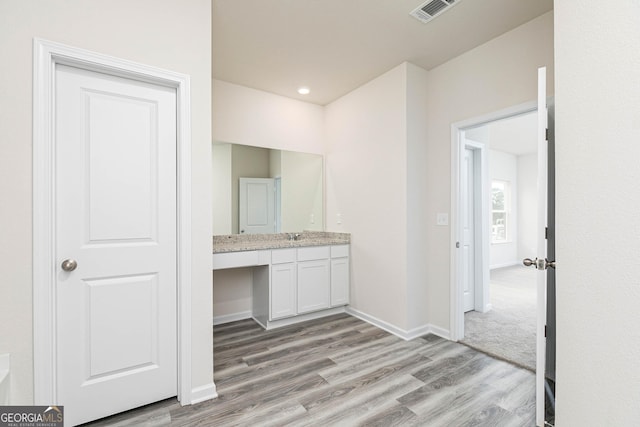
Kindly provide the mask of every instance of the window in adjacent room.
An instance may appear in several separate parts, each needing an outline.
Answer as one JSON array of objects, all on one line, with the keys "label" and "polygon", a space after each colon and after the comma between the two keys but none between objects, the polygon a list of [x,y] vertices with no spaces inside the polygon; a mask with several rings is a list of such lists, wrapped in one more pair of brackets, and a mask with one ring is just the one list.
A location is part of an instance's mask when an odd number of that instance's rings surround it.
[{"label": "window in adjacent room", "polygon": [[499,243],[508,242],[510,237],[508,231],[510,207],[510,182],[498,180],[492,180],[492,187],[492,243]]}]

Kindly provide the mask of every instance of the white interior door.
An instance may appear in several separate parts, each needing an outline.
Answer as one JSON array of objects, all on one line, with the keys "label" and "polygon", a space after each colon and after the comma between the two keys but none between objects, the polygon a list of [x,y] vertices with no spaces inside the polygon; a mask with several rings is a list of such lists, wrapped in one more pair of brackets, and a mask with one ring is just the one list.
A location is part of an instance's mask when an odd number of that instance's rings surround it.
[{"label": "white interior door", "polygon": [[275,211],[275,184],[274,179],[268,178],[239,178],[239,230],[241,234],[258,234],[275,233],[276,228]]},{"label": "white interior door", "polygon": [[176,261],[176,90],[76,68],[58,65],[56,69],[55,137],[56,255],[58,266],[56,290],[56,368],[58,404],[64,405],[66,418],[70,426],[177,395]]},{"label": "white interior door", "polygon": [[547,245],[546,238],[547,216],[547,187],[548,159],[546,134],[548,116],[546,100],[546,66],[538,69],[538,103],[537,112],[538,166],[537,199],[538,213],[536,261],[535,265],[537,269],[537,325],[536,366],[536,424],[544,427],[545,413],[545,367],[546,345],[545,331],[546,319],[546,283],[547,275],[546,271]]},{"label": "white interior door", "polygon": [[475,256],[475,190],[474,179],[475,175],[474,168],[474,150],[465,147],[462,163],[461,197],[462,203],[461,209],[462,213],[462,251],[463,273],[463,300],[464,312],[474,310],[475,298],[475,279],[476,275]]}]

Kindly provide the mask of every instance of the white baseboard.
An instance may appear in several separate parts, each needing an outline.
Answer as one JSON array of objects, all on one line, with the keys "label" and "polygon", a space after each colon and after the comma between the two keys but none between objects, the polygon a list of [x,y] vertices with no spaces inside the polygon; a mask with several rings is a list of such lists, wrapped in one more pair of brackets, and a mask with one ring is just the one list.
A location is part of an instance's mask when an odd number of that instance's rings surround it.
[{"label": "white baseboard", "polygon": [[404,339],[409,341],[431,333],[431,329],[430,325],[426,324],[428,325],[423,325],[405,332],[404,335],[405,333]]},{"label": "white baseboard", "polygon": [[251,319],[255,321],[265,329],[271,329],[284,326],[328,316],[345,312],[345,307],[342,306],[333,308],[309,313],[278,320],[268,322],[268,325],[263,324],[261,321],[254,317],[251,311],[247,311],[220,316],[215,316],[213,319],[213,325],[219,325],[240,320]]},{"label": "white baseboard", "polygon": [[269,330],[302,322],[307,321],[342,313],[346,311],[344,306],[343,306],[298,315],[278,320],[268,321],[266,325],[253,316],[253,319],[265,329]]},{"label": "white baseboard", "polygon": [[248,319],[252,318],[252,311],[245,311],[243,312],[233,313],[228,315],[216,316],[213,317],[213,325],[218,325],[233,322],[235,321]]},{"label": "white baseboard", "polygon": [[355,309],[351,307],[347,307],[346,312],[351,315],[360,319],[375,326],[401,338],[405,340],[408,340],[406,331],[391,324],[381,320],[375,317]]},{"label": "white baseboard", "polygon": [[[370,315],[350,307],[341,307],[333,309],[311,313],[294,317],[271,322],[268,328],[255,318],[253,319],[266,329],[271,329],[313,319],[343,312],[347,313],[364,321],[380,328],[407,341],[423,336],[430,333],[446,339],[450,339],[450,334],[448,330],[434,325],[428,324],[412,329],[408,331],[403,329]],[[253,318],[251,311],[245,311],[221,316],[217,316],[213,318],[213,325],[218,325]]]},{"label": "white baseboard", "polygon": [[212,381],[212,383],[197,387],[192,389],[191,394],[190,404],[195,404],[209,400],[214,399],[218,397],[215,384]]},{"label": "white baseboard", "polygon": [[429,333],[433,334],[445,339],[450,340],[451,340],[451,335],[449,330],[433,325],[429,325]]},{"label": "white baseboard", "polygon": [[450,334],[448,330],[433,325],[427,324],[407,331],[375,317],[350,307],[347,307],[346,312],[351,315],[388,332],[406,341],[409,341],[431,333],[446,339],[450,340]]}]

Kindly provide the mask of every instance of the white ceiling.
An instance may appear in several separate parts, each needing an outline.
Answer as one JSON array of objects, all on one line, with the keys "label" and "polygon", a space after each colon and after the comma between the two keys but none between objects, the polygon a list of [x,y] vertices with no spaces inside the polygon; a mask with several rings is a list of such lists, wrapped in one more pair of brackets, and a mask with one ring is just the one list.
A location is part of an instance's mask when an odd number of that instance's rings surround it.
[{"label": "white ceiling", "polygon": [[[554,0],[465,0],[425,25],[408,14],[424,0],[212,0],[213,20],[213,78],[318,104],[325,105],[405,61],[411,62],[428,70],[524,23],[551,10]],[[296,91],[303,84],[311,89],[310,95],[300,96]]]}]

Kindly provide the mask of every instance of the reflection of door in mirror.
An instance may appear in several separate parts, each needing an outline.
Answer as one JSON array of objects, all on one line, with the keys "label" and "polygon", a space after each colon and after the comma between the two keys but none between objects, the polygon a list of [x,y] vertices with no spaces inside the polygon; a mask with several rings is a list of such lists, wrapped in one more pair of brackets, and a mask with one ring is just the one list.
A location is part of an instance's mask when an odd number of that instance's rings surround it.
[{"label": "reflection of door in mirror", "polygon": [[[276,195],[275,206],[275,232],[323,231],[324,227],[323,155],[287,151],[235,144],[216,142],[212,146],[213,182],[213,229],[214,235],[236,234],[241,233],[239,208],[240,202],[239,178],[274,178]],[[245,233],[250,232],[244,227]]]},{"label": "reflection of door in mirror", "polygon": [[239,180],[239,226],[240,234],[264,234],[276,232],[275,201],[275,180],[271,178],[241,178]]}]

